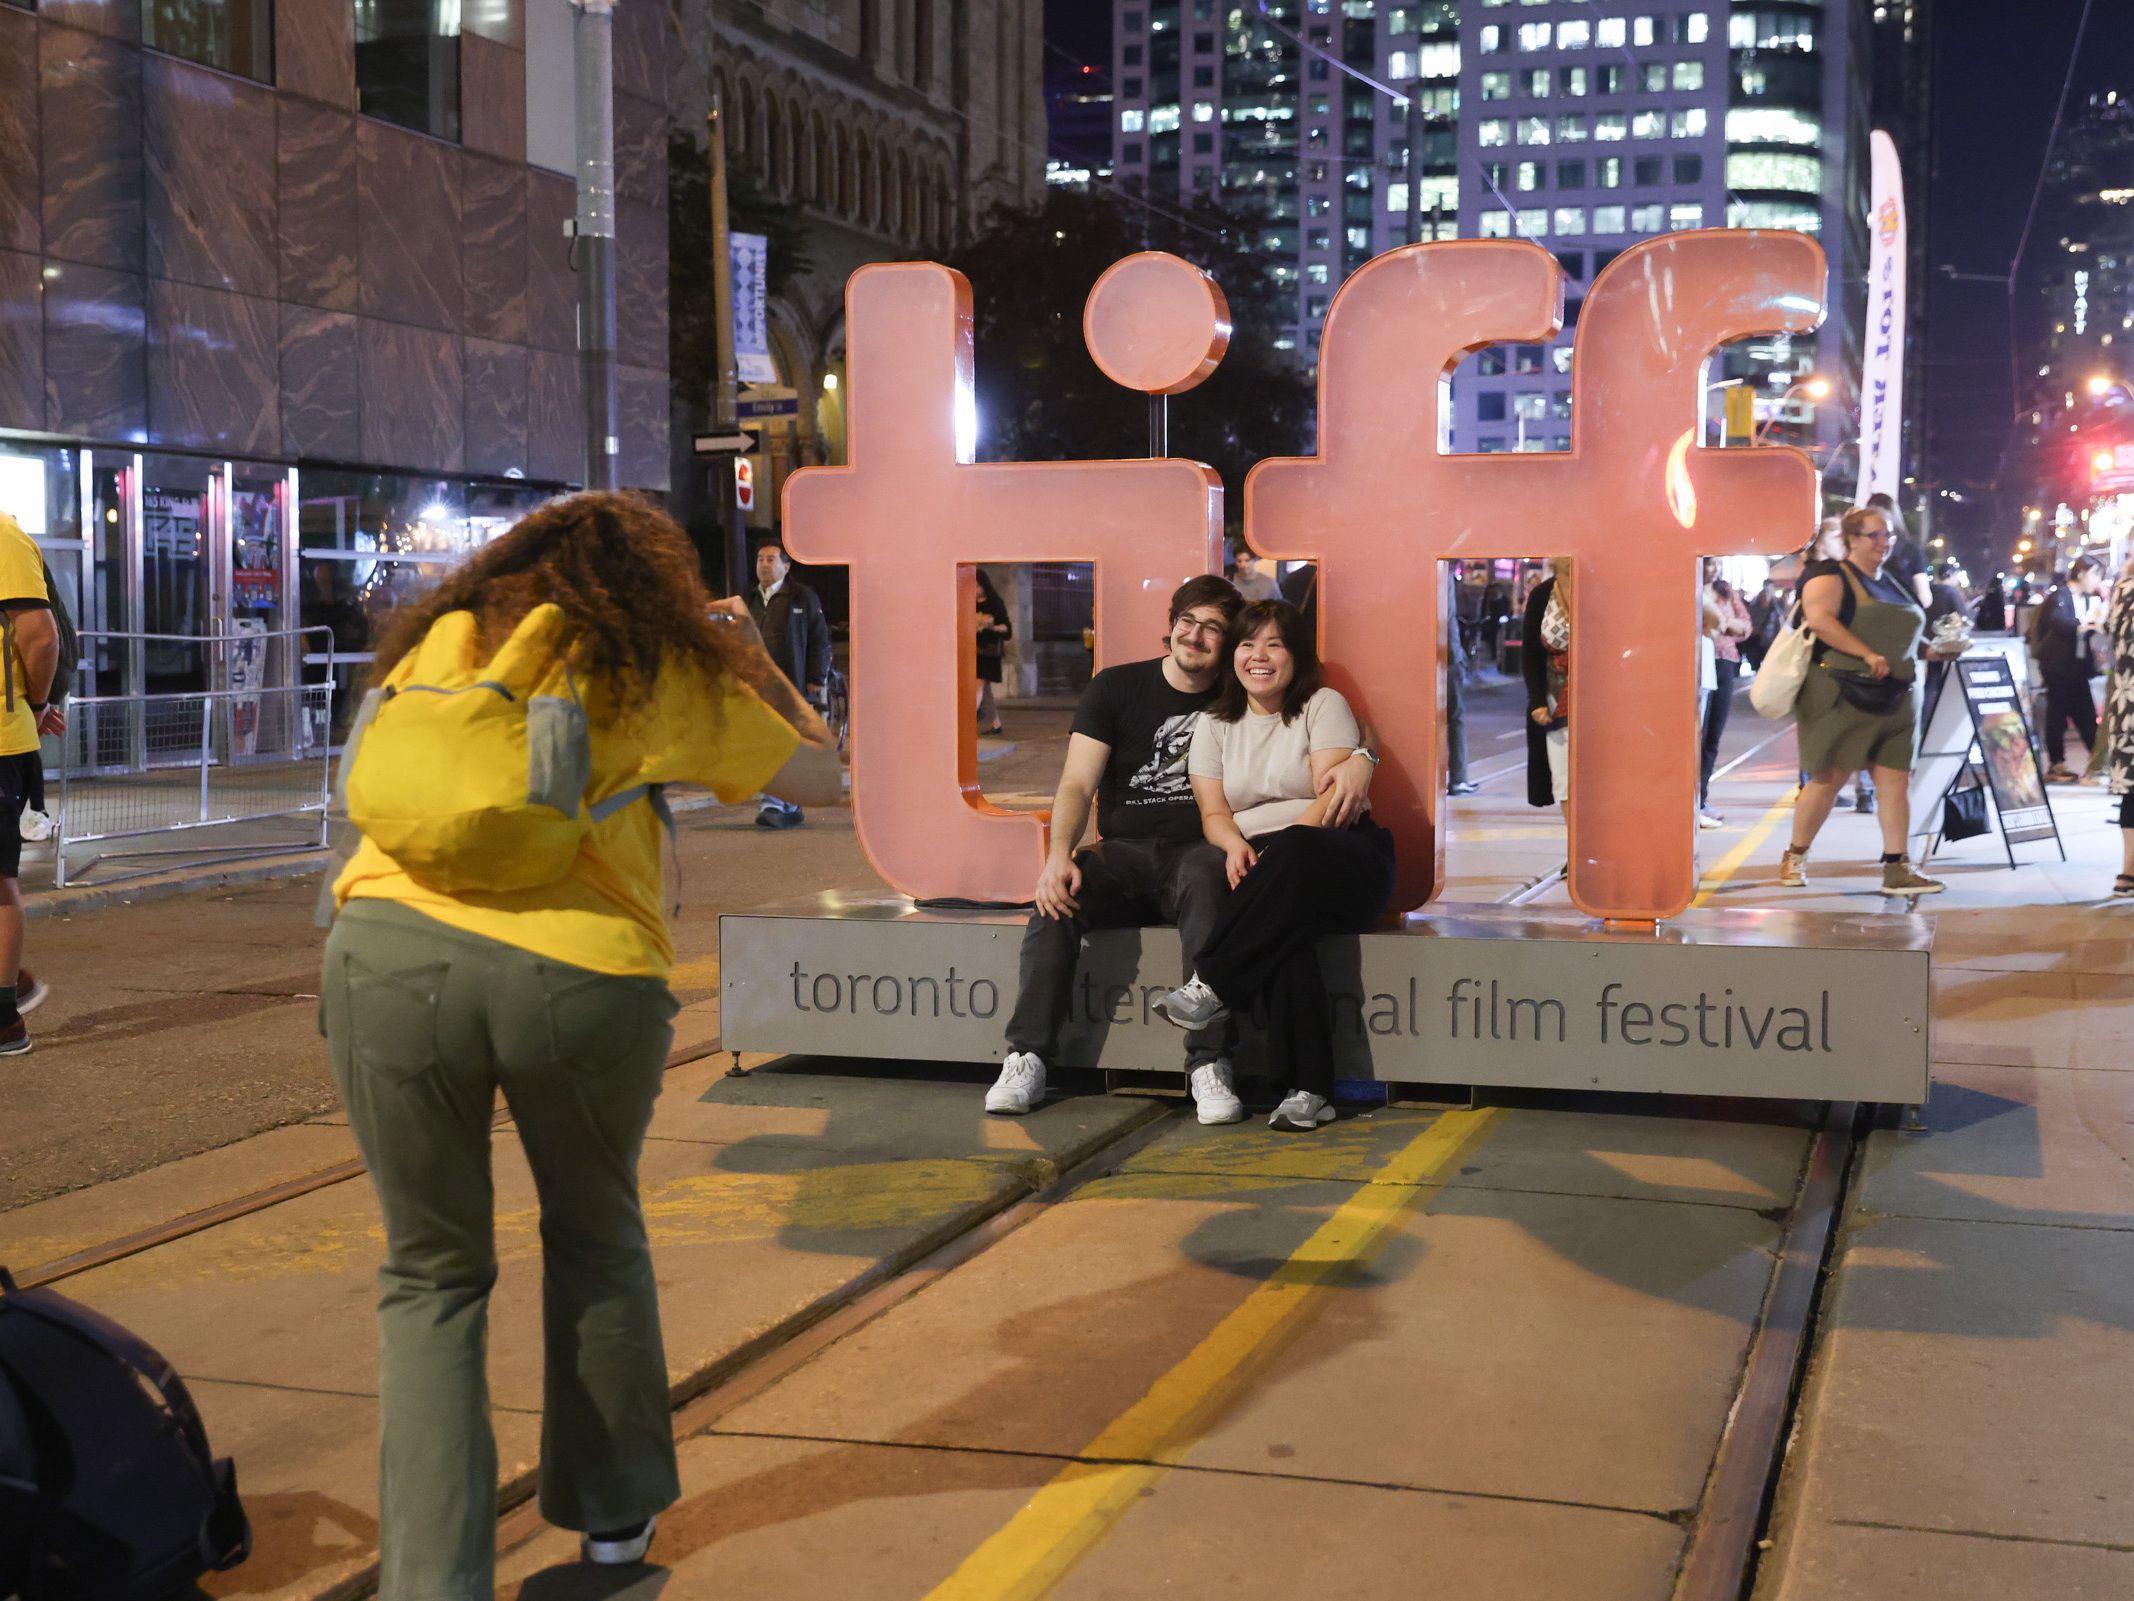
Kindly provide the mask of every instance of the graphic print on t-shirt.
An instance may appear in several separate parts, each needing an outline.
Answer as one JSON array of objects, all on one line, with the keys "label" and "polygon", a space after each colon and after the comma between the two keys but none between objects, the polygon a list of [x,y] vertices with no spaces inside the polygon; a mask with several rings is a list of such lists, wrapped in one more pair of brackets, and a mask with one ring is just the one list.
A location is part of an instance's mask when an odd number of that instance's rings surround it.
[{"label": "graphic print on t-shirt", "polygon": [[1158,727],[1153,738],[1151,756],[1130,776],[1125,804],[1132,805],[1172,802],[1190,798],[1191,790],[1186,764],[1188,752],[1200,711],[1196,710],[1165,719]]}]

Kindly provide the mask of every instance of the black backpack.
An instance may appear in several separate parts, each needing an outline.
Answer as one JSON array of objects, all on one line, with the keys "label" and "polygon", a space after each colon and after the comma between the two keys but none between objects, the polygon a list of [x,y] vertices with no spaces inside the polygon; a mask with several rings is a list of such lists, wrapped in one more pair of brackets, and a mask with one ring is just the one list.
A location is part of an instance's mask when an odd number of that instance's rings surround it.
[{"label": "black backpack", "polygon": [[60,704],[75,690],[81,654],[78,632],[49,564],[44,563],[43,574],[58,637],[58,660],[54,672],[50,694],[51,704]]},{"label": "black backpack", "polygon": [[115,1323],[47,1288],[23,1290],[0,1268],[0,1595],[41,1601],[155,1601],[186,1591],[204,1571],[234,1567],[250,1553],[250,1532],[229,1459],[213,1459],[196,1409],[182,1382],[159,1354]]},{"label": "black backpack", "polygon": [[[43,578],[58,639],[58,654],[49,691],[49,704],[58,705],[75,689],[80,660],[79,635],[50,567],[46,562],[43,566]],[[16,702],[14,624],[12,614],[0,610],[0,646],[4,646],[5,710],[12,711]]]}]

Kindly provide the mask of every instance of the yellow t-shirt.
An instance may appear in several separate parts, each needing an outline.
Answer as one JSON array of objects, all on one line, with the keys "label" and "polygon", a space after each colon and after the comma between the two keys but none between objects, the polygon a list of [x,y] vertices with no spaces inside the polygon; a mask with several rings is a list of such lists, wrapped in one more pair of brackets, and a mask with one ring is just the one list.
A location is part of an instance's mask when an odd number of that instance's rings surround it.
[{"label": "yellow t-shirt", "polygon": [[[50,605],[40,553],[34,542],[12,517],[0,511],[0,606],[10,602],[31,602],[43,608]],[[0,756],[23,754],[39,749],[36,714],[30,709],[25,663],[10,630],[4,695],[0,695]]]},{"label": "yellow t-shirt", "polygon": [[[594,825],[566,877],[553,883],[510,892],[451,894],[421,886],[366,838],[335,883],[337,904],[367,897],[401,902],[449,926],[511,945],[549,959],[611,975],[666,977],[674,959],[663,903],[662,856],[665,832],[650,804],[639,801]],[[592,696],[592,780],[586,792],[590,804],[642,783],[697,783],[710,787],[724,803],[734,804],[759,791],[797,749],[800,736],[746,685],[723,674],[715,684],[701,668],[670,663],[662,672],[653,697],[637,711],[619,718],[601,713],[602,696]]]}]

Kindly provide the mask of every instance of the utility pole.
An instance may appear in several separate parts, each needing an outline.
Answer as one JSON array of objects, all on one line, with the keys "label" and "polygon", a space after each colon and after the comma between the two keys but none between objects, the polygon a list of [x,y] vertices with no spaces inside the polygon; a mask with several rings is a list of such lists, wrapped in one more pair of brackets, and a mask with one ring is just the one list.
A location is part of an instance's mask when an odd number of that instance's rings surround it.
[{"label": "utility pole", "polygon": [[612,490],[618,487],[619,454],[616,355],[616,214],[613,125],[613,0],[574,0],[576,213],[575,236],[578,283],[578,328],[584,425],[584,482],[587,489]]},{"label": "utility pole", "polygon": [[[734,296],[730,242],[726,151],[722,104],[714,91],[707,122],[716,369],[711,397],[713,434],[728,436],[736,435],[738,377],[734,333]],[[735,480],[735,452],[711,455],[712,492],[718,525],[722,532],[729,590],[736,595],[744,593],[748,580],[746,530]]]},{"label": "utility pole", "polygon": [[1406,241],[1410,246],[1422,242],[1422,149],[1424,122],[1420,80],[1410,86],[1406,106],[1406,167],[1408,190]]}]

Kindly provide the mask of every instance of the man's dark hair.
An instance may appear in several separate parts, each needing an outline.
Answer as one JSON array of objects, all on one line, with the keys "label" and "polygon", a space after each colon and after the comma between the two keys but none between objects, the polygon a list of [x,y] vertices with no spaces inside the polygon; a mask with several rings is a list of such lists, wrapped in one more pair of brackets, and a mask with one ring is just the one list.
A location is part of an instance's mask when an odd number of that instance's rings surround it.
[{"label": "man's dark hair", "polygon": [[1231,620],[1223,645],[1224,664],[1216,696],[1207,714],[1225,722],[1236,722],[1247,712],[1246,687],[1235,669],[1236,650],[1271,621],[1292,656],[1294,673],[1285,693],[1280,714],[1285,724],[1293,720],[1323,684],[1323,673],[1313,629],[1306,623],[1300,610],[1285,600],[1264,600],[1245,605]]},{"label": "man's dark hair", "polygon": [[1244,602],[1238,590],[1226,579],[1218,575],[1199,575],[1180,585],[1171,597],[1167,622],[1172,625],[1187,611],[1197,606],[1212,605],[1219,609],[1227,622],[1235,618]]},{"label": "man's dark hair", "polygon": [[2078,581],[2092,573],[2103,571],[2103,564],[2093,557],[2085,555],[2080,557],[2070,566],[2067,576],[2070,583]]}]

